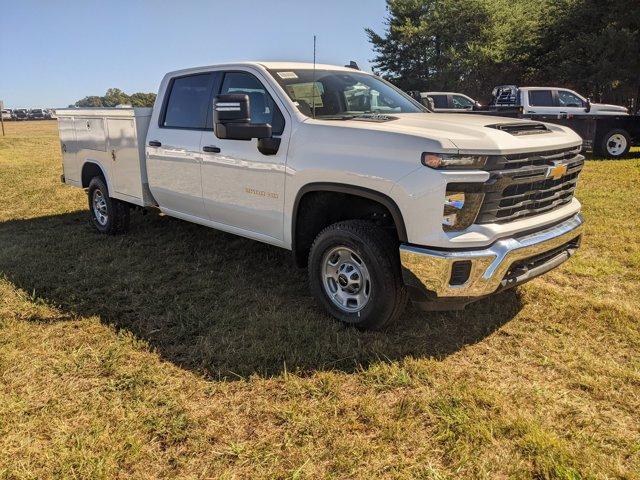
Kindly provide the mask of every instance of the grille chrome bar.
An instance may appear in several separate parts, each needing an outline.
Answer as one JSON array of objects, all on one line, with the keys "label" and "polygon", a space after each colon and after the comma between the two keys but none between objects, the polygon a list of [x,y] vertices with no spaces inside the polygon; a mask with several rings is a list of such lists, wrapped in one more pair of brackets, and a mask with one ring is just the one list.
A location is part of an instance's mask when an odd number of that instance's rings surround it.
[{"label": "grille chrome bar", "polygon": [[581,147],[573,147],[563,149],[546,151],[504,155],[505,156],[491,156],[487,164],[486,169],[490,171],[505,169],[518,169],[527,166],[537,166],[550,165],[551,162],[567,160],[575,157],[581,153]]},{"label": "grille chrome bar", "polygon": [[[493,157],[488,161],[487,168],[490,174],[489,180],[483,185],[482,190],[485,194],[484,200],[475,223],[503,223],[519,218],[541,214],[556,208],[571,201],[575,191],[579,174],[584,166],[584,157],[580,153],[580,147],[573,147],[568,149]],[[550,167],[565,166],[567,171],[559,178],[549,177]]]}]

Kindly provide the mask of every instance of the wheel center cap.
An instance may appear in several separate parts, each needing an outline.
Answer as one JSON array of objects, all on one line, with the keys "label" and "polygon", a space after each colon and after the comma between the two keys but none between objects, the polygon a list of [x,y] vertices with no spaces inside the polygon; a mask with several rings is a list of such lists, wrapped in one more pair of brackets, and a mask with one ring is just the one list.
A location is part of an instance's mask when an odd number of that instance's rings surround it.
[{"label": "wheel center cap", "polygon": [[347,277],[343,274],[339,274],[338,278],[338,282],[341,287],[345,287],[347,286],[349,282]]}]

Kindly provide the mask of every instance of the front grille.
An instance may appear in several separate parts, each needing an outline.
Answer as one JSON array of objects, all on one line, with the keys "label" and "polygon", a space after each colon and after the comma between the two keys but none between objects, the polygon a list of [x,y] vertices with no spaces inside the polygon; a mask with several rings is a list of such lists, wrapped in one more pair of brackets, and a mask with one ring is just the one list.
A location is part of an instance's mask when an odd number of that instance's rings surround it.
[{"label": "front grille", "polygon": [[[490,174],[490,178],[482,187],[485,196],[475,223],[501,223],[546,212],[572,201],[579,174],[584,164],[584,158],[580,153],[579,146],[567,149],[492,157],[488,160],[486,168]],[[555,167],[566,168],[566,172],[557,178],[553,178]]]}]

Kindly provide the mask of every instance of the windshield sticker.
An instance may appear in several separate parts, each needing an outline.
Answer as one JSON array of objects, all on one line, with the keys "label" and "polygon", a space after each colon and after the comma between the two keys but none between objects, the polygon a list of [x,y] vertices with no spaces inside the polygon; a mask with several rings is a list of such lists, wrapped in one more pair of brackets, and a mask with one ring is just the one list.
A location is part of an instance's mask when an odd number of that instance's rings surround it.
[{"label": "windshield sticker", "polygon": [[310,82],[305,83],[293,84],[286,85],[286,88],[290,96],[295,102],[305,102],[310,107],[315,104],[315,107],[322,108],[323,106],[321,85],[318,81],[314,83]]},{"label": "windshield sticker", "polygon": [[288,79],[297,79],[298,77],[296,73],[291,71],[288,71],[284,72],[277,72],[277,74],[280,78],[285,80]]}]

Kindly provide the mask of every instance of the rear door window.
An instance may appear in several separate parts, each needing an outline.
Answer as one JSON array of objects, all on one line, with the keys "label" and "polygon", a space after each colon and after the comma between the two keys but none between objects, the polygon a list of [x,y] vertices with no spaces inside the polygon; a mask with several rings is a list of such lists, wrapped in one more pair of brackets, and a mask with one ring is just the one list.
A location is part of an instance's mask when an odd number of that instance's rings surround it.
[{"label": "rear door window", "polygon": [[553,98],[552,90],[530,90],[529,93],[529,104],[532,106],[551,107],[555,106]]},{"label": "rear door window", "polygon": [[212,106],[211,97],[214,77],[212,73],[202,73],[176,78],[171,81],[165,106],[161,127],[191,129],[199,130],[205,128],[208,113]]},{"label": "rear door window", "polygon": [[448,106],[447,95],[431,95],[427,96],[433,100],[434,106],[436,108],[441,108],[445,109],[449,107]]}]

